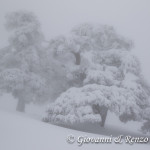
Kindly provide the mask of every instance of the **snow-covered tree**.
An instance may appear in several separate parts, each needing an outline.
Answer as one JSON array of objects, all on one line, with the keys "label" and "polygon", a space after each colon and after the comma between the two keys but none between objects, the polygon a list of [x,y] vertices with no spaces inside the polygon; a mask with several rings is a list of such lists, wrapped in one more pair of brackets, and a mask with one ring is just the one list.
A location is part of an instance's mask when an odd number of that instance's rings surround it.
[{"label": "snow-covered tree", "polygon": [[1,89],[5,89],[6,92],[11,92],[14,97],[18,99],[18,102],[16,110],[19,111],[24,112],[25,110],[25,104],[30,102],[33,101],[33,102],[40,101],[43,95],[45,88],[45,80],[43,79],[39,76],[33,73],[32,72],[28,73],[25,72],[20,69],[16,68],[12,68],[10,69],[6,69],[0,73],[0,87]]},{"label": "snow-covered tree", "polygon": [[[130,51],[132,47],[132,42],[117,34],[113,27],[105,25],[99,25],[83,24],[73,29],[70,36],[62,40],[59,46],[64,53],[59,56],[64,58],[64,55],[69,53],[74,55],[78,54],[78,56],[74,56],[75,62],[72,67],[67,65],[65,66],[74,84],[74,77],[80,81],[75,83],[72,88],[69,89],[59,97],[58,97],[54,103],[50,105],[47,111],[49,115],[43,119],[48,122],[63,123],[85,122],[83,121],[101,122],[101,126],[104,126],[108,110],[115,112],[119,116],[121,121],[125,122],[129,120],[138,120],[142,119],[142,113],[145,108],[149,107],[149,103],[148,99],[150,94],[150,91],[148,86],[144,80],[141,71],[140,64],[137,58]],[[75,77],[74,74],[78,74]],[[58,50],[56,47],[56,51]]]},{"label": "snow-covered tree", "polygon": [[8,14],[6,17],[6,30],[7,28],[9,32],[10,30],[9,46],[0,51],[1,60],[0,61],[0,88],[8,92],[11,92],[18,100],[17,110],[23,112],[25,109],[25,104],[30,102],[33,101],[41,101],[46,88],[46,81],[44,77],[44,75],[42,71],[42,58],[44,61],[42,54],[42,49],[43,51],[41,44],[44,39],[44,38],[40,29],[40,25],[39,22],[33,13],[24,11],[19,11]]},{"label": "snow-covered tree", "polygon": [[66,71],[63,65],[62,61],[56,59],[53,54],[53,50],[55,46],[53,47],[51,41],[50,48],[48,42],[46,47],[44,46],[45,40],[40,28],[40,23],[32,12],[24,11],[19,11],[8,14],[6,17],[6,30],[10,31],[9,46],[5,48],[0,51],[0,89],[6,92],[9,92],[18,99],[18,103],[17,110],[20,111],[25,111],[25,104],[31,102],[43,102],[50,99],[55,100],[58,95],[66,90],[68,86],[66,75]]},{"label": "snow-covered tree", "polygon": [[65,62],[65,65],[68,72],[68,76],[74,79],[75,80],[71,80],[71,85],[74,86],[83,86],[83,81],[85,78],[85,72],[87,69],[87,64],[91,63],[87,57],[92,57],[93,60],[93,54],[90,54],[94,52],[97,56],[98,52],[105,51],[111,49],[126,49],[127,51],[131,49],[132,45],[133,45],[132,42],[117,34],[113,27],[106,25],[93,25],[85,23],[80,25],[73,28],[70,35],[66,37],[62,36],[60,36],[52,40],[51,39],[50,46],[53,51],[55,57],[56,55],[60,61]]},{"label": "snow-covered tree", "polygon": [[[69,123],[90,121],[91,122],[98,122],[102,121],[101,125],[103,126],[106,118],[107,113],[107,109],[108,109],[118,115],[124,114],[122,113],[132,114],[133,119],[140,119],[140,108],[136,103],[135,95],[134,94],[131,90],[118,87],[114,86],[107,86],[95,84],[88,84],[81,88],[72,88],[67,91],[60,96],[56,101],[54,104],[50,104],[48,111],[49,116],[45,119],[56,123]],[[100,117],[101,114],[101,119]]]},{"label": "snow-covered tree", "polygon": [[16,50],[21,51],[21,50],[29,47],[30,46],[36,45],[36,46],[40,45],[43,39],[44,38],[40,28],[40,24],[36,17],[32,12],[24,11],[15,11],[17,12],[10,13],[6,15],[6,23],[5,25],[7,30],[10,31],[11,31],[11,35],[9,39],[10,43],[13,47]]}]

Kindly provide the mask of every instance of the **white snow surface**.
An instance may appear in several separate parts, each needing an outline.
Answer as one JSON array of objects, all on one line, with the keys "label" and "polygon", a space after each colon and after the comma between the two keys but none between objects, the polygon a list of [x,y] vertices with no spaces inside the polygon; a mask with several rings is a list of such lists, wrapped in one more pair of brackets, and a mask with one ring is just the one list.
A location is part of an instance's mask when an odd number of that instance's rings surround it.
[{"label": "white snow surface", "polygon": [[[75,150],[79,149],[84,150],[97,150],[102,149],[100,150],[107,149],[116,150],[120,149],[125,150],[127,149],[138,150],[144,149],[145,150],[149,149],[150,145],[148,144],[135,144],[131,145],[125,144],[114,144],[114,142],[111,144],[85,144],[79,147],[77,142],[70,144],[66,143],[66,139],[68,135],[74,135],[76,138],[80,136],[95,137],[107,137],[103,135],[112,135],[117,136],[124,133],[131,135],[135,135],[136,132],[139,136],[143,136],[137,131],[141,123],[135,122],[130,122],[126,124],[121,123],[111,112],[108,116],[105,129],[102,130],[99,125],[91,126],[87,126],[91,129],[86,130],[82,130],[87,128],[83,125],[83,129],[80,125],[81,130],[87,132],[83,132],[66,128],[61,127],[45,123],[40,120],[44,114],[45,110],[45,106],[41,107],[42,106],[28,105],[26,108],[26,113],[20,113],[15,111],[16,104],[16,100],[10,95],[6,95],[0,96],[0,150],[50,150],[52,149],[57,150],[61,149],[68,150]],[[86,133],[90,131],[92,133]]]},{"label": "white snow surface", "polygon": [[24,114],[16,112],[11,112],[3,110],[0,110],[0,150],[48,150],[53,149],[60,150],[58,149],[71,150],[75,150],[79,149],[88,150],[94,149],[92,150],[107,149],[130,149],[135,150],[133,149],[139,150],[143,149],[145,150],[149,149],[150,145],[144,144],[136,144],[132,145],[124,144],[120,144],[118,145],[113,143],[111,144],[85,144],[79,147],[77,143],[69,144],[65,141],[68,135],[73,135],[76,137],[80,136],[97,137],[105,137],[101,135],[91,134],[87,133],[73,130],[60,127],[53,125],[47,124],[38,120],[36,120]]}]

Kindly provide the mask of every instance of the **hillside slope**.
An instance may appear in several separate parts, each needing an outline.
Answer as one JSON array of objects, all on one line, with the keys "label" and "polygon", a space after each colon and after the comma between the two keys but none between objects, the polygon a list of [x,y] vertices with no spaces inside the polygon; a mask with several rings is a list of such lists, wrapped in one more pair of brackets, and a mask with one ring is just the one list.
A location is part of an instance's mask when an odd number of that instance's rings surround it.
[{"label": "hillside slope", "polygon": [[131,145],[127,144],[114,144],[114,142],[111,143],[113,144],[85,144],[79,147],[77,142],[76,142],[72,144],[68,144],[66,141],[67,136],[69,135],[73,135],[76,137],[82,136],[95,137],[105,137],[101,135],[91,134],[83,132],[67,129],[60,127],[44,123],[39,121],[40,120],[35,120],[23,114],[15,112],[12,113],[4,111],[5,110],[0,110],[0,150],[49,150],[53,148],[55,149],[74,150],[78,149],[89,150],[94,149],[92,150],[107,149],[137,149],[135,150],[141,149],[145,149],[143,150],[149,149],[150,145],[144,144],[135,144]]}]

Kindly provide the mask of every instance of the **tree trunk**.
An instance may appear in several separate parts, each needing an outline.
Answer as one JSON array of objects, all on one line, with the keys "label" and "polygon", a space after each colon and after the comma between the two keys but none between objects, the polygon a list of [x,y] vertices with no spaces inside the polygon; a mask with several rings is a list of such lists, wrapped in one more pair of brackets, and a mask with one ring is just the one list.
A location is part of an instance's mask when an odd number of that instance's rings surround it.
[{"label": "tree trunk", "polygon": [[17,105],[16,110],[20,112],[25,112],[25,101],[23,100],[18,100],[18,101]]},{"label": "tree trunk", "polygon": [[104,127],[107,115],[108,109],[106,106],[100,106],[97,104],[95,104],[91,107],[93,108],[93,112],[96,114],[100,114],[101,118],[101,125],[100,123],[101,127]]},{"label": "tree trunk", "polygon": [[72,52],[74,55],[76,60],[75,64],[78,65],[80,65],[81,61],[81,57],[79,52],[74,53],[76,52]]},{"label": "tree trunk", "polygon": [[106,106],[100,106],[100,112],[99,110],[101,117],[101,121],[102,119],[101,123],[101,127],[104,127],[107,115],[108,109]]}]

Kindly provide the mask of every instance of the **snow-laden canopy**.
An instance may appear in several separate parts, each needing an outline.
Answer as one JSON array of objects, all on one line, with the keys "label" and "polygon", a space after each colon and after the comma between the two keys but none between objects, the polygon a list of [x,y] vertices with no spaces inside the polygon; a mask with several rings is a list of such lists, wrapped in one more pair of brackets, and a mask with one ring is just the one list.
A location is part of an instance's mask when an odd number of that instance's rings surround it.
[{"label": "snow-laden canopy", "polygon": [[50,104],[48,110],[47,109],[48,115],[48,117],[49,121],[62,123],[66,122],[72,122],[70,123],[79,122],[83,122],[87,121],[96,122],[100,122],[101,120],[99,114],[95,114],[92,108],[93,104],[97,104],[101,106],[106,106],[110,111],[114,112],[118,115],[122,115],[124,113],[131,115],[136,119],[140,119],[141,115],[140,114],[140,108],[137,104],[138,97],[135,95],[133,90],[121,88],[114,86],[107,86],[95,84],[90,84],[80,88],[75,88],[75,87],[68,90],[59,97],[54,104]]}]

